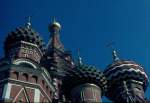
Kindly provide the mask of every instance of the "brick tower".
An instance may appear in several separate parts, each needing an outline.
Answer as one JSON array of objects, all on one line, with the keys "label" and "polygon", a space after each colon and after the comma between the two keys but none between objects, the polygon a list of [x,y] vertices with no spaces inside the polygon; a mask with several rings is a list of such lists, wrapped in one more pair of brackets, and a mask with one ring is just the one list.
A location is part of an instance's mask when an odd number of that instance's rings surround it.
[{"label": "brick tower", "polygon": [[15,31],[10,32],[7,37],[4,44],[5,53],[5,57],[3,57],[0,61],[0,98],[1,102],[23,103],[25,102],[29,103],[34,102],[42,102],[46,103],[52,102],[52,98],[55,91],[55,90],[51,82],[52,82],[51,78],[46,69],[40,66],[40,61],[42,57],[44,54],[44,45],[42,40],[39,36],[37,32],[36,32],[32,29],[30,21],[24,26],[22,27],[17,27]]},{"label": "brick tower", "polygon": [[49,29],[50,34],[50,38],[48,43],[47,46],[45,53],[45,54],[42,59],[41,64],[43,66],[47,69],[52,78],[53,84],[55,88],[56,91],[53,98],[53,102],[56,103],[61,102],[65,102],[65,96],[62,90],[62,79],[63,79],[65,75],[65,71],[68,69],[72,69],[74,67],[74,63],[70,52],[65,50],[64,46],[63,45],[60,40],[60,33],[61,27],[60,23],[59,23],[54,19],[49,25],[48,29]]}]

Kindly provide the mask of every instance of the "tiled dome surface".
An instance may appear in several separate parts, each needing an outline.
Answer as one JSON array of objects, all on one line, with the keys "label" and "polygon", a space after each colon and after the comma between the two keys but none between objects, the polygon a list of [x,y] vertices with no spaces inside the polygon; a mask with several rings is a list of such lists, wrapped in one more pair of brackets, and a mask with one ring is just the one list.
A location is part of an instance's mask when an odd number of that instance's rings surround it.
[{"label": "tiled dome surface", "polygon": [[37,32],[36,32],[31,28],[23,27],[19,27],[17,28],[16,29],[16,30],[9,33],[5,41],[4,47],[6,51],[11,47],[11,45],[21,41],[30,42],[28,43],[36,44],[43,52],[44,50],[44,45],[43,41]]}]

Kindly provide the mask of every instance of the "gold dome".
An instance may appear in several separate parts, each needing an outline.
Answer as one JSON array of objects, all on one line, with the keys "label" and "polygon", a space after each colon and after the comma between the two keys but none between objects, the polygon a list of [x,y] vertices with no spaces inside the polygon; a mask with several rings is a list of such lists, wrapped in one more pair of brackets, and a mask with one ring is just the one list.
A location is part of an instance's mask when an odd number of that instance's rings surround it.
[{"label": "gold dome", "polygon": [[59,31],[61,28],[61,26],[59,22],[58,22],[54,19],[50,25],[49,26],[49,30],[50,32],[55,31]]}]

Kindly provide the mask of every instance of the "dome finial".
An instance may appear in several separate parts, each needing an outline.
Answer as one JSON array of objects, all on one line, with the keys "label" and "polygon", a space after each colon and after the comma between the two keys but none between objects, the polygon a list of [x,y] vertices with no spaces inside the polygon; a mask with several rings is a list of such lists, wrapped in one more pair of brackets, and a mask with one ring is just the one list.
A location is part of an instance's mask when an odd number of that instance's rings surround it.
[{"label": "dome finial", "polygon": [[114,44],[114,42],[111,42],[107,44],[107,47],[110,47],[112,50],[113,61],[117,61],[120,60],[118,56],[116,51],[113,46]]},{"label": "dome finial", "polygon": [[52,20],[52,21],[49,26],[49,30],[51,33],[55,33],[55,34],[59,32],[61,28],[61,26],[59,22],[58,23],[54,17]]},{"label": "dome finial", "polygon": [[53,16],[52,23],[55,23],[56,22],[56,18],[54,17]]},{"label": "dome finial", "polygon": [[78,65],[82,65],[83,64],[82,59],[80,56],[80,49],[78,47]]},{"label": "dome finial", "polygon": [[31,27],[31,15],[30,17],[29,15],[28,20],[26,25],[29,30]]},{"label": "dome finial", "polygon": [[116,51],[114,50],[112,51],[113,59],[114,61],[118,61],[119,59],[119,58]]}]

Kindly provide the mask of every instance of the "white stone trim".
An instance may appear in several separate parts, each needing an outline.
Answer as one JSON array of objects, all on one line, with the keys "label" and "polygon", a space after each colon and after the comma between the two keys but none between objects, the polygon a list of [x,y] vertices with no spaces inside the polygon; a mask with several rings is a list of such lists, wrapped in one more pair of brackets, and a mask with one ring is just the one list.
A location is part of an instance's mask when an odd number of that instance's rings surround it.
[{"label": "white stone trim", "polygon": [[[48,98],[51,102],[51,99],[47,94],[43,88],[42,89],[41,85],[33,83],[22,81],[10,78],[6,79],[4,79],[0,81],[0,83],[8,80],[17,81],[23,83],[32,84],[30,85],[35,85],[39,86],[42,91],[43,91],[45,95],[47,95]],[[20,86],[22,85],[14,84],[12,85],[16,85]],[[36,88],[28,87],[26,88],[30,88],[34,89]],[[54,88],[50,88],[53,90]],[[52,91],[54,92],[56,90]],[[42,94],[42,93],[41,92],[41,94]]]},{"label": "white stone trim", "polygon": [[54,89],[50,83],[48,79],[47,81],[47,79],[43,73],[42,74],[42,75],[46,81],[49,86]]},{"label": "white stone trim", "polygon": [[43,54],[39,48],[38,45],[31,43],[23,41],[20,42],[23,43],[34,46],[39,49],[38,50],[40,53],[42,57]]},{"label": "white stone trim", "polygon": [[42,90],[45,94],[45,96],[46,94],[48,98],[51,102],[51,98],[49,98],[49,97],[45,91],[45,89],[44,91],[42,87],[41,86],[41,85],[33,83],[22,81],[9,78],[11,80],[18,81],[24,83],[35,85],[39,86],[40,88],[41,90],[42,88]]},{"label": "white stone trim", "polygon": [[37,67],[32,63],[26,60],[22,60],[18,59],[16,60],[12,63],[18,65],[22,63],[26,63],[30,65],[35,69],[37,69]]},{"label": "white stone trim", "polygon": [[34,101],[35,103],[39,103],[40,101],[40,94],[41,94],[39,89],[35,89],[34,96]]},{"label": "white stone trim", "polygon": [[127,71],[130,72],[135,71],[137,73],[141,73],[142,74],[147,78],[148,78],[146,74],[144,73],[146,72],[142,72],[142,71],[138,69],[131,68],[129,69],[124,69],[114,72],[116,73],[111,74],[108,76],[108,80],[109,80],[113,77],[117,76],[119,73],[123,73]]},{"label": "white stone trim", "polygon": [[11,87],[13,86],[9,83],[8,83],[4,85],[4,89],[2,97],[4,99],[10,99]]},{"label": "white stone trim", "polygon": [[23,41],[20,42],[23,43],[30,45],[37,47],[39,47],[35,44]]},{"label": "white stone trim", "polygon": [[106,72],[106,73],[111,71],[119,67],[128,66],[133,66],[140,67],[143,71],[144,69],[142,67],[136,64],[120,64],[122,65],[115,66],[111,69]]},{"label": "white stone trim", "polygon": [[23,91],[25,95],[25,97],[27,101],[27,103],[31,103],[29,101],[29,99],[25,90],[25,88],[23,88]]},{"label": "white stone trim", "polygon": [[16,96],[13,101],[13,103],[14,103],[21,92],[22,92],[23,88],[21,88],[21,89]]}]

